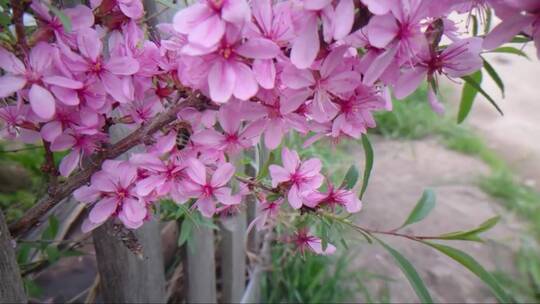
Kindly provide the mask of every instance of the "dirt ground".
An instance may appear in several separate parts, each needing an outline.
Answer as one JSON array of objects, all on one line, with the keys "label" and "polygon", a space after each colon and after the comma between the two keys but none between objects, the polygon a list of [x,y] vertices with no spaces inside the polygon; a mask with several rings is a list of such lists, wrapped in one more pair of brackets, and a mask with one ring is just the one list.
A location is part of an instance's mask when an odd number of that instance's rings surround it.
[{"label": "dirt ground", "polygon": [[[357,222],[368,227],[384,229],[396,228],[387,223],[399,224],[413,207],[425,187],[433,188],[437,195],[437,207],[426,220],[413,226],[407,231],[427,235],[475,227],[487,219],[498,214],[502,216],[501,222],[491,231],[484,235],[488,241],[484,244],[465,242],[452,243],[457,247],[469,253],[489,270],[504,270],[510,273],[514,271],[512,253],[516,250],[522,225],[519,219],[508,213],[494,200],[481,191],[474,183],[476,177],[489,172],[489,168],[479,160],[446,149],[434,141],[403,142],[379,140],[375,142],[376,160],[371,182],[364,200],[365,207]],[[530,45],[523,49],[531,57],[531,61],[524,58],[506,54],[490,54],[486,56],[503,79],[506,87],[506,99],[502,98],[498,88],[486,73],[482,86],[501,106],[505,114],[502,118],[483,97],[479,96],[467,121],[485,140],[490,148],[503,158],[526,184],[540,190],[540,64],[535,55],[534,47]],[[435,301],[440,302],[496,302],[488,288],[477,278],[457,263],[427,247],[394,237],[384,239],[397,248],[416,266],[429,288]],[[391,301],[396,302],[416,302],[417,298],[406,279],[384,250],[376,246],[365,246],[358,249],[357,266],[364,267],[373,272],[395,279],[390,285]],[[446,98],[450,104],[459,105],[460,91],[456,85]]]},{"label": "dirt ground", "polygon": [[[412,209],[426,187],[433,189],[437,196],[437,205],[430,215],[423,221],[403,230],[403,232],[421,235],[435,235],[453,231],[473,228],[495,215],[502,215],[502,220],[494,229],[485,234],[487,242],[483,244],[468,242],[453,242],[452,245],[470,254],[489,270],[502,269],[513,272],[512,252],[517,248],[517,237],[521,227],[519,221],[501,207],[475,185],[475,180],[479,175],[488,173],[489,168],[479,160],[446,149],[433,140],[419,141],[399,141],[375,140],[374,147],[377,157],[368,190],[364,199],[364,208],[357,221],[360,225],[381,230],[390,230],[401,224]],[[496,302],[489,291],[480,280],[454,261],[427,247],[409,240],[386,236],[385,241],[405,255],[417,269],[425,281],[436,302]],[[379,246],[367,244],[358,249],[358,257],[354,266],[360,267],[376,274],[382,274],[395,280],[390,282],[391,300],[395,302],[416,302],[417,298],[405,277],[393,262],[391,257]]]}]

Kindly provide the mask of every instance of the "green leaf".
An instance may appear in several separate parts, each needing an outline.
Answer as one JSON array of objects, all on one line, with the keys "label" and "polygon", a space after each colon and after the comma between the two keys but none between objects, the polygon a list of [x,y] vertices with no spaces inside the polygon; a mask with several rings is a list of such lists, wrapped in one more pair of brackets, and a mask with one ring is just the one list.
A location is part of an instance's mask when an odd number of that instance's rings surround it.
[{"label": "green leaf", "polygon": [[31,244],[25,243],[19,246],[17,254],[17,263],[20,264],[24,264],[28,262],[29,258],[30,251],[32,248]]},{"label": "green leaf", "polygon": [[436,197],[434,191],[430,189],[426,189],[423,193],[422,196],[412,211],[409,215],[407,219],[400,228],[404,227],[411,224],[418,222],[422,220],[429,215],[429,214],[435,206],[436,201]]},{"label": "green leaf", "polygon": [[488,230],[492,228],[497,224],[500,219],[500,215],[487,220],[478,227],[471,230],[463,231],[458,231],[444,234],[438,237],[438,239],[453,240],[458,240],[477,241],[481,242],[483,240],[478,237],[478,233],[479,234]]},{"label": "green leaf", "polygon": [[472,24],[472,32],[473,36],[478,36],[478,20],[476,16],[474,15],[469,15],[471,16]]},{"label": "green leaf", "polygon": [[7,14],[4,12],[0,12],[0,24],[2,27],[6,27],[10,25],[11,23],[11,17]]},{"label": "green leaf", "polygon": [[359,177],[359,173],[356,167],[357,166],[352,165],[348,170],[340,187],[343,188],[348,189],[353,189],[357,182]]},{"label": "green leaf", "polygon": [[260,169],[258,174],[256,178],[257,181],[259,181],[263,179],[268,176],[269,172],[269,167],[270,165],[275,163],[277,158],[278,149],[274,150],[270,153],[268,158],[261,168]]},{"label": "green leaf", "polygon": [[509,303],[513,300],[508,296],[504,290],[499,284],[497,280],[479,264],[476,260],[466,253],[455,248],[440,244],[428,242],[422,242],[434,248],[453,259],[465,267],[477,276],[488,285],[500,303]]},{"label": "green leaf", "polygon": [[[466,118],[470,112],[473,103],[478,91],[477,89],[467,82],[463,86],[461,100],[458,113],[458,120],[457,118],[458,123],[462,123]],[[469,76],[477,83],[481,83],[482,79],[482,75],[481,71],[477,71]]]},{"label": "green leaf", "polygon": [[178,246],[181,246],[186,243],[190,236],[194,225],[193,224],[189,219],[184,219],[182,222],[180,231],[180,235],[178,241]]},{"label": "green leaf", "polygon": [[55,246],[48,246],[45,250],[45,252],[47,256],[47,258],[50,264],[52,264],[57,261],[58,261],[61,256],[61,254],[57,247]]},{"label": "green leaf", "polygon": [[398,265],[407,278],[417,295],[422,303],[433,303],[433,300],[430,295],[423,281],[417,272],[412,264],[402,255],[400,253],[383,242],[380,239],[376,238],[377,241],[391,254],[395,261]]},{"label": "green leaf", "polygon": [[484,25],[484,34],[490,33],[489,32],[491,28],[493,14],[491,9],[488,6],[485,10],[486,18],[485,16]]},{"label": "green leaf", "polygon": [[462,79],[466,81],[466,83],[470,85],[483,95],[496,109],[501,115],[505,115],[504,114],[500,108],[491,96],[490,96],[483,90],[478,82],[470,75],[466,76],[463,76]]},{"label": "green leaf", "polygon": [[531,41],[532,40],[528,37],[522,36],[516,36],[509,42],[514,43],[526,43]]},{"label": "green leaf", "polygon": [[496,71],[491,65],[489,62],[484,59],[483,60],[483,66],[484,68],[497,85],[501,91],[503,97],[504,99],[505,93],[505,89],[504,84],[502,80]]},{"label": "green leaf", "polygon": [[65,32],[70,33],[72,30],[72,24],[71,19],[60,10],[54,6],[49,4],[47,4],[48,8],[53,12],[53,14],[59,18],[63,26]]},{"label": "green leaf", "polygon": [[49,241],[54,240],[58,232],[59,228],[59,222],[57,218],[53,215],[49,217],[48,223],[49,223],[47,228],[43,231],[42,235],[42,239],[45,240]]},{"label": "green leaf", "polygon": [[360,194],[360,198],[361,200],[367,188],[373,166],[374,155],[372,146],[367,135],[363,133],[362,138],[362,143],[365,155],[365,162],[363,178],[361,191]]},{"label": "green leaf", "polygon": [[517,55],[528,59],[530,60],[530,59],[527,54],[522,51],[522,50],[512,47],[508,46],[503,46],[505,47],[501,47],[488,51],[488,53],[504,53]]}]

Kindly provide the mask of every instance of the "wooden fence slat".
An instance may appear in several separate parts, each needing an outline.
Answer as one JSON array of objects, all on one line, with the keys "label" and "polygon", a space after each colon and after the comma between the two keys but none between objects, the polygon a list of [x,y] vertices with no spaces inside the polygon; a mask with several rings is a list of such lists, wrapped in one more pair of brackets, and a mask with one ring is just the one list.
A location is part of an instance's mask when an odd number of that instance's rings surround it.
[{"label": "wooden fence slat", "polygon": [[238,303],[241,299],[245,288],[246,276],[246,255],[244,249],[244,242],[246,226],[246,214],[242,212],[236,215],[226,218],[221,219],[220,226],[220,232],[222,237],[220,250],[221,254],[221,264],[223,288],[223,296],[222,301],[225,303]]},{"label": "wooden fence slat", "polygon": [[19,269],[16,259],[12,241],[9,231],[2,212],[0,210],[0,303],[26,303],[27,299]]},{"label": "wooden fence slat", "polygon": [[166,303],[164,269],[158,220],[153,219],[133,232],[143,249],[143,259],[139,258],[132,252],[116,237],[111,234],[114,224],[110,221],[94,230],[93,234],[100,279],[100,290],[106,303]]},{"label": "wooden fence slat", "polygon": [[190,246],[184,246],[184,266],[186,277],[186,295],[188,303],[217,303],[215,266],[214,232],[212,228],[201,225],[192,231]]}]

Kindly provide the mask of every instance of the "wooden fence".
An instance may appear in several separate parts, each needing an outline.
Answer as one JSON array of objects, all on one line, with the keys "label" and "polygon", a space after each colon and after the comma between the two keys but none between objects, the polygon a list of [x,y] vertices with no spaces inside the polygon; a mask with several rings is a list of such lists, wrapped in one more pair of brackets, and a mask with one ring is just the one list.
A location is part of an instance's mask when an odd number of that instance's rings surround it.
[{"label": "wooden fence", "polygon": [[[247,224],[255,218],[256,214],[255,202],[253,198],[248,198],[246,211],[233,216],[216,220],[219,228],[217,234],[212,228],[201,226],[193,230],[192,250],[184,249],[182,262],[183,284],[185,300],[190,303],[215,303],[219,301],[226,303],[252,303],[260,301],[260,280],[263,273],[263,265],[248,265],[245,251],[246,247],[260,256],[259,263],[268,260],[270,234],[263,238],[253,231],[247,238],[245,232]],[[134,233],[143,248],[143,258],[138,257],[115,237],[114,224],[110,222],[92,232],[99,274],[99,293],[105,302],[122,303],[162,303],[167,301],[166,283],[161,242],[161,226],[155,218]],[[18,303],[27,301],[15,256],[13,244],[4,219],[0,211],[0,303]],[[144,0],[147,16],[155,16],[148,21],[152,24],[171,21],[176,9],[167,8],[155,0]],[[56,2],[67,6],[82,2],[74,0],[57,0]],[[249,169],[248,174],[254,175],[253,169]],[[122,130],[116,138],[122,138]],[[177,10],[183,1],[178,1]],[[216,261],[216,252],[219,259],[219,265]],[[219,278],[215,267],[219,267]],[[260,152],[256,158],[262,157]],[[220,241],[216,243],[216,235]]]}]

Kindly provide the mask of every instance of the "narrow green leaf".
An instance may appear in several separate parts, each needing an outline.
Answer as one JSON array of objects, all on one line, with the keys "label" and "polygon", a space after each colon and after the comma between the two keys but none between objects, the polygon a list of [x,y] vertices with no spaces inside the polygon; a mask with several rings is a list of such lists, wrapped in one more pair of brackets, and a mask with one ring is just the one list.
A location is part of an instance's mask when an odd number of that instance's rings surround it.
[{"label": "narrow green leaf", "polygon": [[478,20],[476,16],[474,15],[469,15],[471,16],[472,24],[472,32],[473,36],[478,36]]},{"label": "narrow green leaf", "polygon": [[484,96],[496,109],[501,115],[505,115],[504,114],[500,108],[490,95],[486,93],[481,87],[479,83],[473,78],[469,75],[470,76],[463,76],[462,79],[464,80]]},{"label": "narrow green leaf", "polygon": [[65,32],[70,33],[72,30],[72,24],[71,19],[60,10],[54,6],[49,4],[48,3],[48,7],[53,13],[53,14],[59,18],[63,26]]},{"label": "narrow green leaf", "polygon": [[59,260],[59,259],[61,256],[60,252],[56,246],[50,246],[45,249],[45,250],[49,263],[54,263]]},{"label": "narrow green leaf", "polygon": [[458,231],[444,234],[438,237],[439,239],[452,240],[458,240],[477,241],[481,242],[483,240],[477,236],[479,234],[486,231],[491,229],[497,224],[500,219],[500,215],[487,220],[476,228],[470,230],[464,231]]},{"label": "narrow green leaf", "polygon": [[352,165],[348,170],[341,185],[341,188],[350,189],[354,188],[357,182],[359,177],[359,173],[356,167],[357,166]]},{"label": "narrow green leaf", "polygon": [[432,210],[435,206],[436,201],[436,197],[434,191],[430,189],[426,189],[423,193],[422,196],[404,223],[400,228],[420,221],[427,217]]},{"label": "narrow green leaf", "polygon": [[[463,85],[461,101],[459,108],[457,122],[462,123],[466,118],[470,112],[475,98],[476,98],[478,91],[477,89],[467,82]],[[477,82],[477,83],[481,83],[482,79],[482,75],[481,71],[477,71],[469,76]]]},{"label": "narrow green leaf", "polygon": [[434,248],[453,259],[465,267],[477,276],[488,285],[500,303],[510,303],[512,300],[506,293],[495,278],[480,265],[476,260],[466,253],[455,248],[440,244],[428,242],[422,242]]},{"label": "narrow green leaf", "polygon": [[526,43],[531,41],[532,40],[528,37],[522,36],[514,36],[516,37],[512,38],[511,43]]},{"label": "narrow green leaf", "polygon": [[360,198],[361,200],[367,188],[373,166],[374,157],[373,148],[371,144],[367,135],[363,133],[362,138],[362,143],[365,155],[365,162],[363,178],[361,191],[360,194]]},{"label": "narrow green leaf", "polygon": [[494,81],[497,85],[501,91],[503,99],[505,96],[505,89],[504,84],[502,80],[496,71],[489,62],[484,59],[483,60],[483,66],[486,71]]},{"label": "narrow green leaf", "polygon": [[262,166],[259,170],[259,172],[256,178],[257,181],[261,180],[268,176],[269,172],[269,167],[270,165],[275,163],[277,158],[278,149],[271,151],[267,160]]},{"label": "narrow green leaf", "polygon": [[391,254],[395,261],[398,265],[407,278],[417,295],[422,303],[434,303],[423,281],[417,272],[412,264],[402,255],[400,253],[383,242],[380,239],[376,238],[377,241]]},{"label": "narrow green leaf", "polygon": [[53,215],[51,216],[50,216],[48,220],[48,224],[47,228],[43,231],[42,235],[42,239],[50,241],[50,240],[54,240],[58,232],[59,228],[59,222],[57,218]]},{"label": "narrow green leaf", "polygon": [[505,47],[501,47],[488,51],[488,53],[504,53],[517,55],[525,58],[530,59],[527,54],[522,51],[522,50],[512,47],[508,46],[503,46]]},{"label": "narrow green leaf", "polygon": [[182,246],[188,240],[193,228],[193,223],[187,218],[183,220],[182,223],[180,230],[180,235],[178,241],[178,246]]},{"label": "narrow green leaf", "polygon": [[488,7],[487,6],[485,10],[486,16],[484,22],[484,34],[486,34],[490,31],[491,27],[493,14],[492,10]]}]

